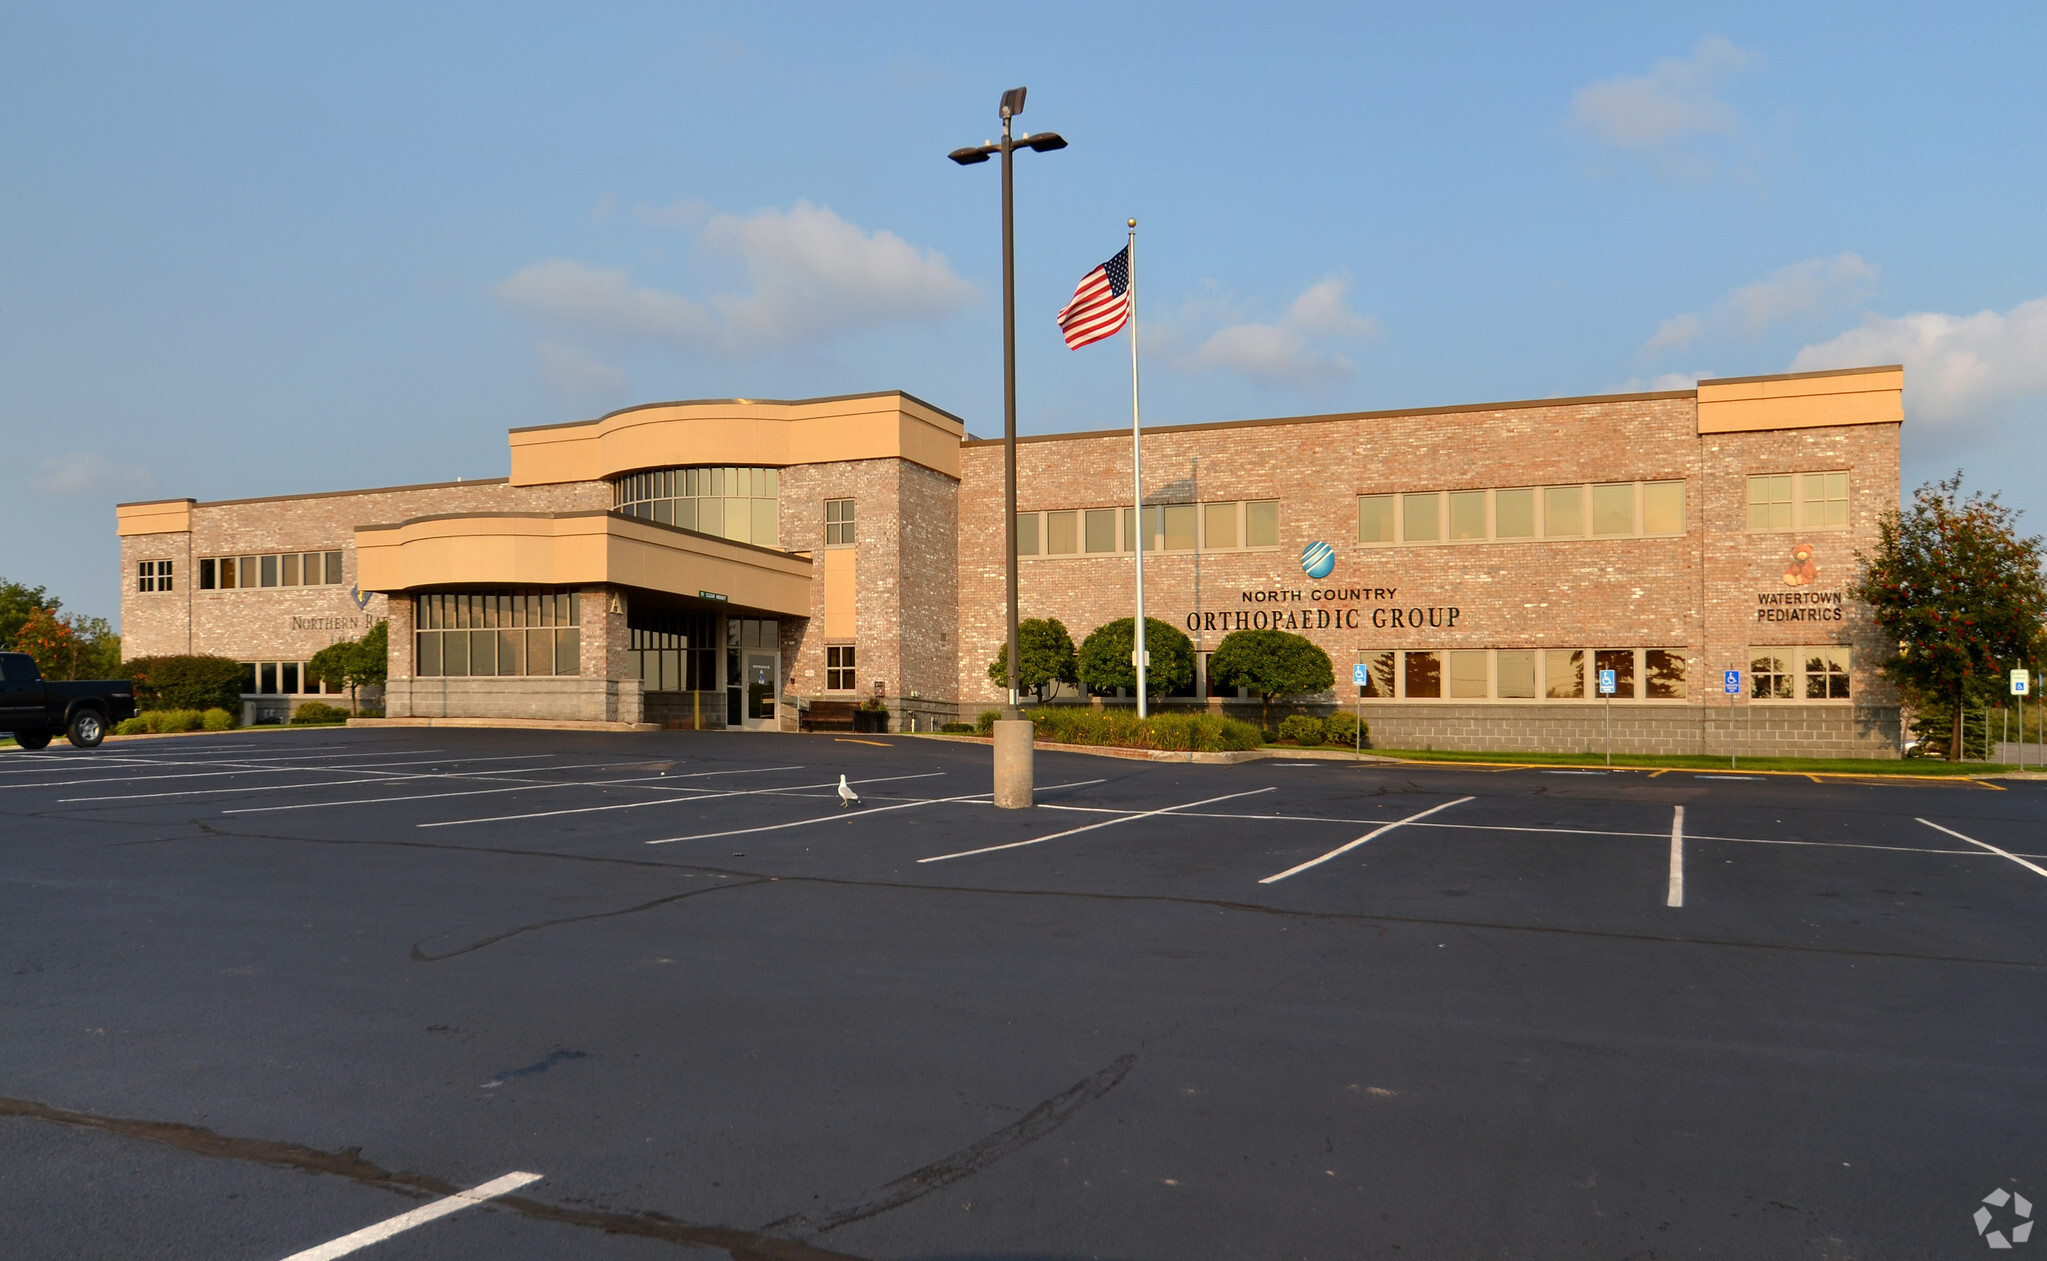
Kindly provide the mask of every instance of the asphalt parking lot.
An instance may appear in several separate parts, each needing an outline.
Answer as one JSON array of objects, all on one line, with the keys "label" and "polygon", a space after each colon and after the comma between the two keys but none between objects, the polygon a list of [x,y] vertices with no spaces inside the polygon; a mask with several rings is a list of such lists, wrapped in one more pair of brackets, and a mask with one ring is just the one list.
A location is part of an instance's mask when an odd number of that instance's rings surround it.
[{"label": "asphalt parking lot", "polygon": [[[994,811],[985,746],[890,737],[308,729],[0,753],[0,1255],[9,1258],[634,1258],[722,1252],[734,1258],[1957,1257],[2023,1237],[2047,1172],[2047,783],[1817,782],[1806,778],[1267,762],[1210,767],[1039,753],[1039,809]],[[842,773],[863,801],[840,808]]]}]

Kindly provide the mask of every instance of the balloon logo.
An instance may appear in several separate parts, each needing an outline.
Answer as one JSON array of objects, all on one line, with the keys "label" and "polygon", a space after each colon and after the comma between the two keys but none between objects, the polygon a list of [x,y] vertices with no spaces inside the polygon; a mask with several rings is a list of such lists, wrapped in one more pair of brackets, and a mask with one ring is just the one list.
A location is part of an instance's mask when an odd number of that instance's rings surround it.
[{"label": "balloon logo", "polygon": [[1303,550],[1301,564],[1304,572],[1313,579],[1321,579],[1327,577],[1333,570],[1335,559],[1333,548],[1325,542],[1316,541],[1308,544]]}]

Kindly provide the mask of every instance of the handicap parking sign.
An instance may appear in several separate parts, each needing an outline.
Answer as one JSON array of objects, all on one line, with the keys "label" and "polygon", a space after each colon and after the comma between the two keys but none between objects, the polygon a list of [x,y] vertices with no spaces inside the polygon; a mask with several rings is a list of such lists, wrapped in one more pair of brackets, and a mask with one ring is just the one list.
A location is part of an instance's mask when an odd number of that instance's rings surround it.
[{"label": "handicap parking sign", "polygon": [[1360,663],[1353,666],[1353,684],[1359,687],[1367,686],[1370,682],[1368,669],[1367,665]]},{"label": "handicap parking sign", "polygon": [[2011,695],[2024,697],[2030,693],[2030,675],[2027,669],[2013,669],[2010,674],[2010,685]]},{"label": "handicap parking sign", "polygon": [[1601,695],[1612,695],[1617,691],[1616,674],[1615,669],[1603,669],[1598,672],[1598,689]]},{"label": "handicap parking sign", "polygon": [[1724,672],[1724,678],[1723,689],[1725,694],[1732,696],[1740,695],[1741,689],[1741,672],[1737,669],[1729,669]]}]

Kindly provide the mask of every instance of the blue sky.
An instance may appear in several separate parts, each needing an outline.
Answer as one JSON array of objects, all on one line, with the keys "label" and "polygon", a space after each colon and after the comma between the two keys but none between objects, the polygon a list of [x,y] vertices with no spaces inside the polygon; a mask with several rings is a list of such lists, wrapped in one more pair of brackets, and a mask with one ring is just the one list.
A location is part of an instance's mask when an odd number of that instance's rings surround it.
[{"label": "blue sky", "polygon": [[1681,387],[1694,379],[1901,360],[1907,364],[1906,488],[1956,468],[2047,524],[2047,75],[2047,9],[2020,3],[1874,10],[1867,6],[1031,6],[143,6],[15,3],[0,42],[0,576],[50,586],[72,610],[113,616],[119,600],[112,503],[150,497],[230,498],[504,474],[506,427],[583,418],[635,402],[697,397],[795,397],[901,388],[961,415],[982,436],[1001,431],[997,170],[955,167],[945,152],[994,137],[1001,89],[1030,86],[1020,130],[1059,130],[1072,147],[1018,159],[1020,413],[1027,433],[1126,423],[1128,362],[1120,341],[1067,352],[1050,317],[1137,216],[1150,424]]}]

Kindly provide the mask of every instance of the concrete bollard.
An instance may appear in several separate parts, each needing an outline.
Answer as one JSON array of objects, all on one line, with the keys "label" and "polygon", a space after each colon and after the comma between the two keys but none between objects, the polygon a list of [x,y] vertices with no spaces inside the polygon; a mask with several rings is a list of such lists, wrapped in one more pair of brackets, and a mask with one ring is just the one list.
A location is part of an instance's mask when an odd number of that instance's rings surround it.
[{"label": "concrete bollard", "polygon": [[1026,719],[998,720],[993,723],[994,803],[998,808],[1013,809],[1030,808],[1033,804],[1033,724]]}]

